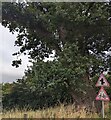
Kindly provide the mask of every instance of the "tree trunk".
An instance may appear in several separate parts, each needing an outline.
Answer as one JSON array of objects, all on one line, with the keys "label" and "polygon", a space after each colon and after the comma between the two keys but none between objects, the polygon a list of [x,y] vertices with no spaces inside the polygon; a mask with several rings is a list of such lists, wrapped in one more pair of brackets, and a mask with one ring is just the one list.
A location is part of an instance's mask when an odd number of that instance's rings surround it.
[{"label": "tree trunk", "polygon": [[76,108],[78,108],[85,107],[86,109],[86,111],[91,112],[95,112],[100,113],[101,111],[101,101],[97,101],[95,100],[96,96],[96,91],[94,87],[93,89],[93,80],[92,82],[88,74],[86,74],[83,79],[83,80],[87,86],[85,89],[86,93],[84,96],[84,94],[80,94],[80,96],[78,96],[78,95],[74,90],[72,87],[73,90],[70,91],[70,93],[73,99],[74,104],[75,102]]}]

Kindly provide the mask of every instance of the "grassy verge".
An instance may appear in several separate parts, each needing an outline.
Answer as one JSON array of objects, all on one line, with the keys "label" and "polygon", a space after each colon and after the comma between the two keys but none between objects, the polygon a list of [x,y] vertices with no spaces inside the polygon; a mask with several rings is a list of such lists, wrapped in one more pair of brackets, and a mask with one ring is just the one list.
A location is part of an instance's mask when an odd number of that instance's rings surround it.
[{"label": "grassy verge", "polygon": [[107,111],[107,114],[106,112],[107,118],[109,118],[111,120],[111,101],[109,104],[109,111]]},{"label": "grassy verge", "polygon": [[85,108],[80,109],[79,111],[75,111],[75,109],[73,105],[63,106],[65,105],[62,105],[52,108],[45,109],[33,111],[34,110],[25,111],[27,110],[17,110],[19,109],[4,112],[1,117],[4,118],[23,118],[25,113],[26,115],[27,113],[27,117],[30,118],[98,118],[100,117],[96,114],[98,113],[89,113],[85,111]]}]

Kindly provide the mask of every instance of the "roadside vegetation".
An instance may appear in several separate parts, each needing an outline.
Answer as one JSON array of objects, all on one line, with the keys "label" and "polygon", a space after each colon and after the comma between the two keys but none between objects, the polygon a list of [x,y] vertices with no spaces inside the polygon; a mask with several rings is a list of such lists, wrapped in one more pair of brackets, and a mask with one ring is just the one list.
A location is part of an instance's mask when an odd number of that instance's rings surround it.
[{"label": "roadside vegetation", "polygon": [[[101,102],[94,99],[97,95],[99,88],[94,87],[97,81],[100,74],[105,71],[106,75],[105,76],[110,84],[111,86],[111,33],[110,35],[111,27],[111,3],[106,2],[100,3],[89,2],[81,3],[82,2],[74,3],[61,3],[42,3],[38,2],[18,3],[14,2],[12,3],[6,2],[2,2],[2,25],[7,28],[13,33],[17,32],[18,35],[15,41],[15,46],[19,46],[19,51],[12,54],[18,58],[12,61],[12,66],[18,68],[22,64],[21,55],[28,55],[32,66],[28,66],[28,69],[24,71],[25,75],[20,79],[18,79],[12,83],[6,83],[2,85],[3,100],[3,117],[23,117],[23,113],[27,113],[29,117],[53,117],[57,118],[68,117],[72,118],[75,117],[99,117],[101,109]],[[105,89],[111,99],[111,87]],[[48,61],[45,59],[53,57],[53,61]]]},{"label": "roadside vegetation", "polygon": [[[69,105],[66,106],[66,105],[61,104],[61,105],[53,107],[50,107],[46,109],[41,109],[35,110],[35,111],[30,109],[28,110],[25,108],[21,110],[17,108],[13,109],[14,110],[5,111],[3,112],[2,117],[3,118],[25,118],[23,117],[32,118],[102,118],[101,114],[97,114],[97,113],[93,111],[93,112],[86,110],[88,109],[84,107],[78,110],[74,108],[76,107],[73,104]],[[108,109],[108,112],[106,109],[105,111],[105,118],[109,118],[110,120],[111,116],[111,112],[110,114]]]},{"label": "roadside vegetation", "polygon": [[55,106],[54,108],[51,107],[46,109],[36,110],[37,111],[29,110],[27,111],[26,109],[20,110],[17,109],[9,111],[4,112],[2,115],[3,118],[23,118],[25,113],[26,115],[27,113],[27,118],[98,118],[100,117],[96,114],[98,113],[91,113],[85,110],[85,108],[83,108],[78,111],[77,112],[74,106],[75,105],[71,105],[65,106],[63,104],[59,106]]}]

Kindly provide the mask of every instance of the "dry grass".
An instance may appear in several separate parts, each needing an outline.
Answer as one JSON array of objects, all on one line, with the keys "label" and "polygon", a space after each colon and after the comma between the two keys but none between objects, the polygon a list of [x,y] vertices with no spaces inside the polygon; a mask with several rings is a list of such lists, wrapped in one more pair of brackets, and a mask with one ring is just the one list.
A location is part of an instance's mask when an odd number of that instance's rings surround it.
[{"label": "dry grass", "polygon": [[63,105],[59,106],[52,108],[45,109],[33,111],[34,110],[28,110],[30,111],[23,110],[21,111],[17,109],[15,110],[7,111],[6,113],[2,113],[2,116],[0,117],[5,118],[23,118],[25,113],[26,115],[27,113],[27,117],[30,118],[98,118],[98,116],[95,112],[95,114],[93,113],[87,113],[84,108],[80,109],[79,111],[75,111],[75,109],[73,105],[70,105],[66,106]]}]

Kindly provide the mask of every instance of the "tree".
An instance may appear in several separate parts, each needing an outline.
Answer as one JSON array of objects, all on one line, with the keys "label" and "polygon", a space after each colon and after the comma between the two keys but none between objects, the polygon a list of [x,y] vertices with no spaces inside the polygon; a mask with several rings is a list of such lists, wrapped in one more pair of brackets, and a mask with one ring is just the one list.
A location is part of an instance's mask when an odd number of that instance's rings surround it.
[{"label": "tree", "polygon": [[[90,55],[92,52],[96,57],[100,57],[103,58],[104,62],[104,67],[109,67],[109,63],[106,61],[110,60],[110,56],[106,58],[106,54],[105,56],[104,51],[106,51],[110,50],[111,42],[110,29],[111,31],[110,25],[111,27],[110,20],[110,3],[39,3],[41,2],[37,3],[32,2],[34,3],[3,3],[2,8],[2,25],[9,28],[11,33],[12,32],[17,31],[19,32],[16,42],[15,40],[15,45],[19,46],[21,50],[14,54],[13,55],[23,54],[22,53],[26,54],[26,50],[32,59],[42,59],[42,61],[45,57],[49,57],[49,53],[50,55],[53,49],[56,53],[56,56],[59,56],[59,54],[66,43],[73,43],[78,42],[78,47],[80,51],[81,56]],[[19,61],[15,61],[14,60],[13,65],[19,66],[16,64],[21,64],[21,60],[17,60]]]},{"label": "tree", "polygon": [[[84,105],[88,107],[91,107],[92,101],[94,101],[96,94],[94,87],[94,82],[90,80],[89,76],[86,75],[87,71],[88,68],[96,63],[97,66],[101,65],[102,63],[101,59],[98,59],[94,56],[81,56],[79,52],[78,51],[78,46],[74,44],[65,45],[63,51],[60,55],[58,59],[53,61],[49,61],[45,62],[41,60],[36,62],[33,62],[33,66],[29,67],[29,69],[25,72],[25,76],[14,85],[13,90],[9,96],[8,100],[9,102],[11,98],[12,103],[8,105],[12,106],[18,106],[23,108],[23,106],[27,105],[34,109],[46,107],[53,106],[56,104],[63,103],[67,104],[68,103],[75,103],[76,106],[80,105],[80,106]],[[93,96],[89,95],[93,93]]]},{"label": "tree", "polygon": [[[69,98],[78,104],[78,103],[82,103],[86,101],[91,104],[92,99],[94,100],[95,93],[95,89],[93,87],[94,82],[92,81],[91,77],[100,72],[110,67],[110,56],[105,55],[105,51],[110,51],[111,41],[111,35],[109,34],[111,30],[110,15],[110,3],[3,3],[2,7],[3,7],[2,13],[3,17],[2,21],[2,25],[9,28],[11,33],[12,32],[18,31],[18,37],[14,44],[20,47],[20,51],[12,55],[18,55],[24,53],[25,55],[28,50],[28,56],[35,61],[32,67],[32,69],[27,71],[24,80],[27,87],[30,91],[29,93],[33,96],[39,96],[40,99],[37,101],[40,106],[44,106],[40,100],[42,98],[46,104],[46,106],[57,103],[58,100],[63,102],[65,99]],[[44,58],[49,56],[54,49],[55,53],[55,60],[52,62],[43,62]],[[21,65],[21,60],[12,62],[14,66],[15,64],[17,68],[19,63]],[[93,97],[89,97],[91,93]],[[43,95],[46,99],[43,99]],[[88,98],[87,100],[86,95]]]}]

